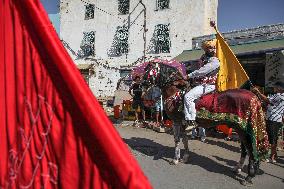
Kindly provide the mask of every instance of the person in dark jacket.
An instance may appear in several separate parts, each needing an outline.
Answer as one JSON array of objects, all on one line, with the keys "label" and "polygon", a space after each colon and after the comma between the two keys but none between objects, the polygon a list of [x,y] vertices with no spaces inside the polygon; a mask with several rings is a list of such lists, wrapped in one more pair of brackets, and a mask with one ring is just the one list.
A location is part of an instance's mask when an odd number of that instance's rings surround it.
[{"label": "person in dark jacket", "polygon": [[142,97],[143,93],[143,88],[141,82],[141,80],[139,76],[136,76],[134,79],[134,83],[132,85],[129,90],[129,94],[133,97],[132,107],[135,111],[135,119],[136,117],[135,123],[138,123],[139,121],[139,113],[142,112],[143,122],[145,122],[145,113],[143,101]]}]

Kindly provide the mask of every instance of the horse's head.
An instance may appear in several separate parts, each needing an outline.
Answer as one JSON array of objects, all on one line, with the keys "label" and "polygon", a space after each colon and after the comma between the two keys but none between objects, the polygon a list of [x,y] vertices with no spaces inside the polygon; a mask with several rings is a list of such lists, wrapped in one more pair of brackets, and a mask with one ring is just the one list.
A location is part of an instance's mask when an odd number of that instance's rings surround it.
[{"label": "horse's head", "polygon": [[[175,67],[171,66],[167,64],[159,63],[155,63],[154,65],[148,66],[145,69],[145,73],[143,77],[143,84],[145,89],[146,87],[146,91],[150,91],[151,87],[155,86],[160,88],[162,93],[163,99],[165,100],[172,96],[176,94],[180,94],[184,93],[180,90],[186,88],[188,83],[183,77],[180,71]],[[179,103],[176,103],[175,107]]]},{"label": "horse's head", "polygon": [[175,91],[183,90],[188,87],[188,83],[185,79],[180,71],[175,67],[169,66],[170,65],[161,64],[160,73],[160,77],[158,81],[158,85],[162,90],[167,91],[169,95]]}]

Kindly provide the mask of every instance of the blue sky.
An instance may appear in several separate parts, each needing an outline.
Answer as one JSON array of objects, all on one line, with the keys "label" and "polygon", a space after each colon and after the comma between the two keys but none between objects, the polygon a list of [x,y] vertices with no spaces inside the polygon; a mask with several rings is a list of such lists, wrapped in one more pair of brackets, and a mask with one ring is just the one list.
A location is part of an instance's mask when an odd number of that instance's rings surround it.
[{"label": "blue sky", "polygon": [[59,0],[40,0],[44,6],[46,10],[48,13],[49,14],[57,14],[59,11]]},{"label": "blue sky", "polygon": [[[284,23],[284,0],[219,0],[218,11],[218,26],[220,31],[225,32],[229,31],[255,27],[263,25],[267,25],[280,23]],[[49,14],[57,14],[59,11],[59,0],[41,0],[45,8]],[[58,32],[59,30],[59,17],[60,16],[56,15],[49,16],[55,25]]]},{"label": "blue sky", "polygon": [[255,27],[263,25],[269,25],[279,23],[284,23],[284,0],[219,0],[218,9],[218,26],[219,30],[223,32],[242,29]]}]

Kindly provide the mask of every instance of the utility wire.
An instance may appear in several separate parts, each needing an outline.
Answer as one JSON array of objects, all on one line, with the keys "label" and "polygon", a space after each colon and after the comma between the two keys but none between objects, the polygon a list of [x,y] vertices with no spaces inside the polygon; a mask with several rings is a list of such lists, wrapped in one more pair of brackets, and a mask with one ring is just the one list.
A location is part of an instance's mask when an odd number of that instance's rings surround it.
[{"label": "utility wire", "polygon": [[[121,20],[124,24],[125,27],[127,24],[125,23],[126,21],[126,19],[122,19],[122,18],[116,15],[110,13],[95,5],[95,3],[87,2],[83,0],[79,0],[83,3],[87,5],[91,5],[90,4],[94,6],[94,8],[98,9],[99,10],[104,13],[117,18]],[[139,35],[144,27],[144,25],[140,25],[135,23],[135,22],[144,10],[145,8],[137,15],[134,21],[128,24],[129,27],[128,28],[128,29],[134,24],[138,26],[142,26],[142,27],[137,34],[138,35]],[[129,14],[127,19],[130,20],[130,16],[135,10],[139,5],[140,3],[139,1],[135,7]],[[132,66],[137,64],[138,63],[140,58],[138,60],[127,66]],[[135,42],[134,40],[130,42],[129,45],[131,45]]]},{"label": "utility wire", "polygon": [[[103,12],[104,13],[117,18],[121,20],[122,20],[123,23],[127,22],[126,21],[126,19],[122,19],[122,18],[116,15],[110,13],[106,11],[101,8],[100,8],[93,3],[87,2],[83,0],[79,0],[83,3],[89,5],[89,4],[94,5],[95,8]],[[130,15],[134,12],[132,11],[129,15],[128,17],[130,17]],[[138,26],[142,26],[144,25],[134,24]],[[134,8],[135,10],[138,5],[139,4],[137,4],[135,8]]]}]

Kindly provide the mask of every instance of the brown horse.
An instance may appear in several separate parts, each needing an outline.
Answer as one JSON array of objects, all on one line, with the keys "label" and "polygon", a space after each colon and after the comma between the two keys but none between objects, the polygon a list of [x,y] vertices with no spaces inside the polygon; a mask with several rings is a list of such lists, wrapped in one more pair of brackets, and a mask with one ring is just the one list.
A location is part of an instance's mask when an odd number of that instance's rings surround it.
[{"label": "brown horse", "polygon": [[[219,93],[215,92],[202,97],[196,102],[197,114],[196,121],[200,127],[208,128],[209,127],[213,127],[221,124],[225,124],[234,129],[238,134],[241,141],[242,152],[240,161],[235,170],[240,170],[244,163],[244,160],[247,154],[249,154],[248,175],[242,184],[252,184],[252,179],[259,167],[259,163],[262,158],[267,155],[268,149],[268,138],[266,132],[264,115],[261,104],[255,95],[250,91],[242,89],[234,89]],[[184,119],[183,106],[183,94],[189,84],[182,76],[178,70],[168,65],[160,64],[160,73],[154,84],[161,88],[164,101],[164,108],[168,116],[174,122],[173,127],[174,131],[175,149],[175,155],[173,163],[177,164],[180,158],[180,149],[179,145],[182,136],[185,150],[183,161],[187,161],[189,157],[188,137],[182,125]]]}]

